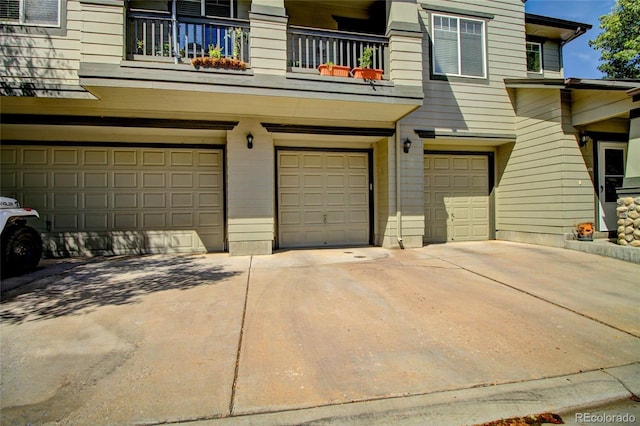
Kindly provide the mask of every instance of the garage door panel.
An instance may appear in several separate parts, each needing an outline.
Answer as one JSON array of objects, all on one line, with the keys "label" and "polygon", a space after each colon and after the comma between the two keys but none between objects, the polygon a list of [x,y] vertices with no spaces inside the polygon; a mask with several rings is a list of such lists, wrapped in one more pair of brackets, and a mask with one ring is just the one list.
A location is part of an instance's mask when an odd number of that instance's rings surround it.
[{"label": "garage door panel", "polygon": [[324,158],[326,158],[326,167],[330,169],[333,168],[337,168],[344,169],[345,167],[345,159],[344,155],[328,155]]},{"label": "garage door panel", "polygon": [[108,227],[108,214],[104,213],[85,213],[84,216],[84,228],[91,231],[99,231],[104,229]]},{"label": "garage door panel", "polygon": [[326,202],[327,206],[344,206],[346,202],[345,195],[344,193],[329,193],[325,195],[326,197]]},{"label": "garage door panel", "polygon": [[78,165],[78,155],[77,150],[65,149],[53,149],[53,165]]},{"label": "garage door panel", "polygon": [[[368,191],[368,154],[364,153],[303,152],[281,151],[278,155],[278,210],[279,242],[281,247],[296,247],[359,244],[367,244],[369,240]],[[300,203],[296,205],[297,200],[291,195],[294,190],[299,196]],[[299,212],[294,221],[292,210]],[[291,178],[295,175],[298,179]]]},{"label": "garage door panel", "polygon": [[124,166],[129,167],[137,165],[137,152],[134,150],[113,150],[113,166]]},{"label": "garage door panel", "polygon": [[165,152],[159,151],[142,151],[142,166],[166,166]]},{"label": "garage door panel", "polygon": [[[114,213],[113,218],[114,228],[117,229],[129,230],[133,229],[137,229],[138,225],[137,214],[133,213]],[[55,217],[58,217],[57,213]]]},{"label": "garage door panel", "polygon": [[[304,202],[303,205],[306,206],[322,206],[324,201],[324,194],[317,192],[305,192],[303,195]],[[301,207],[299,205],[295,205],[296,209]]]},{"label": "garage door panel", "polygon": [[222,180],[220,175],[215,173],[197,173],[198,188],[216,188],[222,186]]},{"label": "garage door panel", "polygon": [[294,212],[288,211],[286,212],[282,212],[281,215],[281,225],[287,226],[300,225],[301,221],[300,220],[300,213],[296,211]]},{"label": "garage door panel", "polygon": [[475,240],[485,240],[489,238],[489,210],[488,181],[489,177],[488,158],[483,155],[453,154],[426,154],[424,158],[425,182],[424,198],[425,206],[425,242],[431,242]]},{"label": "garage door panel", "polygon": [[192,173],[188,173],[170,173],[170,188],[193,188],[194,177]]},{"label": "garage door panel", "polygon": [[147,209],[160,208],[166,208],[166,193],[143,193],[143,208]]},{"label": "garage door panel", "polygon": [[193,193],[171,193],[171,208],[193,208],[194,206]]},{"label": "garage door panel", "polygon": [[310,174],[305,173],[303,176],[303,182],[305,189],[310,188],[322,188],[324,179],[322,174]]},{"label": "garage door panel", "polygon": [[137,193],[132,192],[130,193],[115,193],[113,196],[113,207],[117,209],[135,209],[138,207],[137,200]]},{"label": "garage door panel", "polygon": [[22,164],[27,166],[32,165],[46,165],[48,161],[47,148],[28,148],[22,150]]},{"label": "garage door panel", "polygon": [[[197,157],[196,165],[199,167],[204,167],[212,169],[221,170],[223,169],[223,155],[221,150],[213,151],[210,150],[206,151],[199,151],[190,154]],[[181,164],[176,164],[177,165],[183,165]]]},{"label": "garage door panel", "polygon": [[143,221],[142,225],[144,228],[155,229],[162,229],[166,227],[166,213],[142,213],[142,221]]},{"label": "garage door panel", "polygon": [[165,177],[165,173],[151,172],[152,173],[146,172],[142,172],[142,184],[143,188],[163,188],[166,186]]},{"label": "garage door panel", "polygon": [[104,166],[108,165],[108,153],[106,149],[98,149],[100,150],[93,149],[83,151],[83,162],[85,166]]},{"label": "garage door panel", "polygon": [[359,155],[358,156],[350,155],[349,158],[349,167],[351,170],[360,169],[364,172],[368,169],[368,165],[367,158],[363,156]]}]

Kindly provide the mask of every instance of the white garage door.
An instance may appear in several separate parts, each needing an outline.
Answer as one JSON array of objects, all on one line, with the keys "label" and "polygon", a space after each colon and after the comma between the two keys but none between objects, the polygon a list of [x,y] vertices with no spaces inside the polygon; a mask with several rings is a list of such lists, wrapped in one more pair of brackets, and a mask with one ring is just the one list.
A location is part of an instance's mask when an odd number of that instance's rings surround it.
[{"label": "white garage door", "polygon": [[280,247],[338,246],[343,245],[363,245],[369,243],[369,186],[368,153],[355,152],[278,151],[278,217]]},{"label": "white garage door", "polygon": [[431,242],[489,240],[489,198],[488,193],[489,171],[488,158],[484,155],[469,155],[427,154],[424,157],[424,168],[425,229],[424,242]]},{"label": "white garage door", "polygon": [[146,148],[114,147],[68,147],[2,146],[2,195],[15,195],[23,204],[37,209],[41,215],[40,226],[53,236],[73,236],[75,242],[94,252],[115,251],[127,252],[127,245],[131,245],[143,252],[222,250],[224,239],[223,202],[223,157],[221,149]]}]

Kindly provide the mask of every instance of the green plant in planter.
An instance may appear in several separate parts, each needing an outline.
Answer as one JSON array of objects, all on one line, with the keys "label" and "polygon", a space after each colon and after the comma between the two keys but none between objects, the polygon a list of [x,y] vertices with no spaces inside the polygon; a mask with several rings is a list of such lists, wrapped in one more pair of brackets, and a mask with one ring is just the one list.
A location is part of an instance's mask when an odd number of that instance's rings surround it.
[{"label": "green plant in planter", "polygon": [[137,39],[136,42],[137,47],[139,55],[140,54],[144,54],[144,44],[145,46],[144,40]]},{"label": "green plant in planter", "polygon": [[361,68],[372,68],[373,64],[373,58],[374,48],[370,47],[368,47],[363,50],[363,52],[361,56],[358,60],[359,63]]},{"label": "green plant in planter", "polygon": [[244,29],[240,27],[236,27],[229,31],[225,36],[225,38],[230,38],[232,42],[233,51],[232,52],[232,56],[234,59],[238,59],[242,48],[243,40],[249,35]]},{"label": "green plant in planter", "polygon": [[215,46],[211,44],[210,44],[208,49],[208,53],[210,58],[220,59],[222,56],[221,48],[219,46]]},{"label": "green plant in planter", "polygon": [[325,62],[325,64],[330,71],[334,66],[335,65],[332,61],[329,61]]}]

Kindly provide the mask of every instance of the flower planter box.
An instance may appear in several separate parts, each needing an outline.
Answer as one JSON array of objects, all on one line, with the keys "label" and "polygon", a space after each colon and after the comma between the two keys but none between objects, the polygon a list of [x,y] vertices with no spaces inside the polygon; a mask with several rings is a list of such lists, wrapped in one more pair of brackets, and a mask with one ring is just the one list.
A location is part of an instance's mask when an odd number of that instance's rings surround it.
[{"label": "flower planter box", "polygon": [[359,78],[367,80],[382,80],[383,71],[382,69],[360,68],[354,68],[353,71],[354,78]]},{"label": "flower planter box", "polygon": [[242,70],[246,70],[247,64],[239,59],[229,58],[196,57],[191,59],[191,64],[196,68],[216,68],[225,69]]},{"label": "flower planter box", "polygon": [[317,66],[321,76],[349,77],[350,68],[348,66],[336,65],[329,66],[325,64]]}]

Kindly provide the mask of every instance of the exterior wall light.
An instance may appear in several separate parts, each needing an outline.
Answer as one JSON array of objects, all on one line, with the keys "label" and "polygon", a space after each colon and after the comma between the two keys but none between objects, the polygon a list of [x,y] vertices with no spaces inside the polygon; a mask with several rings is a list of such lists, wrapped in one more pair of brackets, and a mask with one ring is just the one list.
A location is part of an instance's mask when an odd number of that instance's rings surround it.
[{"label": "exterior wall light", "polygon": [[591,136],[584,134],[582,135],[581,135],[578,143],[579,147],[585,147],[589,141],[593,141],[592,140]]},{"label": "exterior wall light", "polygon": [[405,153],[409,153],[410,148],[412,144],[411,140],[407,138],[403,143],[404,154]]},{"label": "exterior wall light", "polygon": [[250,133],[248,133],[246,137],[247,141],[247,147],[248,149],[252,149],[253,147],[253,135]]}]

